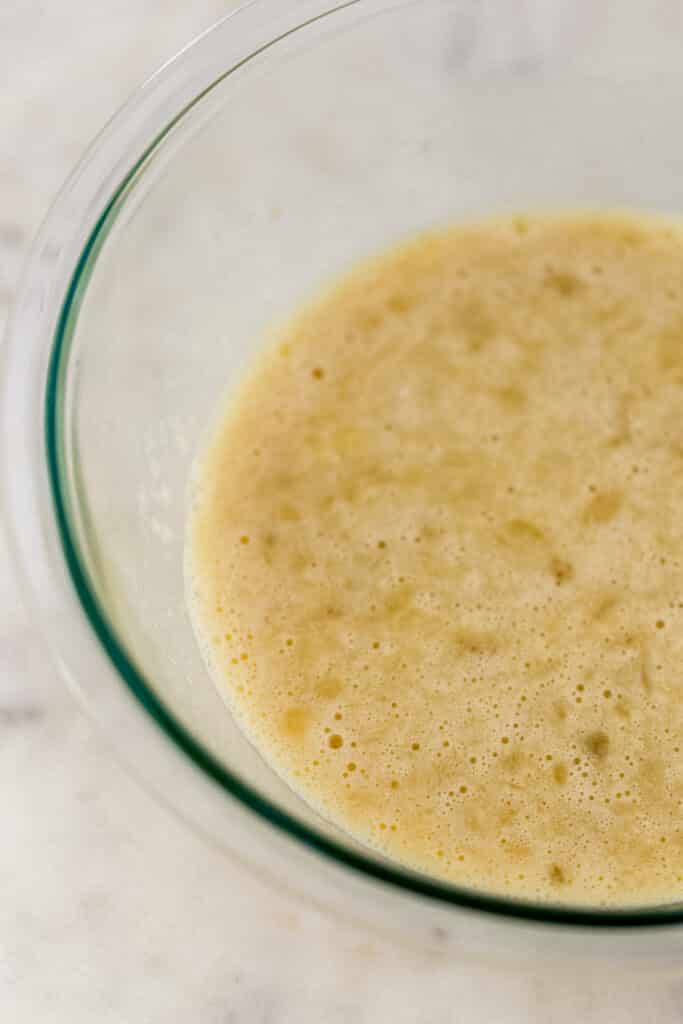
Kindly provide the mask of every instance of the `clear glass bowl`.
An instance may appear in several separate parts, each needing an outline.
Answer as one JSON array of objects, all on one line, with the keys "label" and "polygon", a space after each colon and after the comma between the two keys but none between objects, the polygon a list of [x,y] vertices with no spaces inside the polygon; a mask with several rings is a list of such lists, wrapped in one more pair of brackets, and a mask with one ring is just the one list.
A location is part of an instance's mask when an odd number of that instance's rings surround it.
[{"label": "clear glass bowl", "polygon": [[320,0],[258,0],[217,25],[152,77],[105,129],[65,187],[36,242],[5,345],[2,401],[3,495],[12,544],[31,615],[49,641],[56,669],[78,691],[112,743],[158,794],[203,833],[278,885],[418,945],[512,959],[535,957],[631,958],[634,963],[676,963],[683,939],[683,905],[615,911],[521,903],[439,882],[386,861],[319,817],[272,772],[239,731],[207,677],[183,603],[184,500],[191,462],[214,410],[259,346],[269,325],[358,258],[413,231],[463,217],[528,207],[623,206],[683,213],[682,70],[683,9],[678,5],[552,4],[521,8],[463,2],[359,0],[332,8]]}]

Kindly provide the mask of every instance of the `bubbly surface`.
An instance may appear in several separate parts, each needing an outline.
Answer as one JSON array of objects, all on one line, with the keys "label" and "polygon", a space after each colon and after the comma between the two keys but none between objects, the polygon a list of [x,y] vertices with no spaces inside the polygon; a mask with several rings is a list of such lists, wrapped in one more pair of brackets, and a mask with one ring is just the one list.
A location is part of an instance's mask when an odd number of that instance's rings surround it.
[{"label": "bubbly surface", "polygon": [[188,530],[188,595],[196,631],[217,684],[261,753],[296,790],[342,828],[401,862],[460,884],[526,898],[586,904],[630,905],[679,899],[683,893],[683,260],[683,228],[656,218],[586,214],[510,218],[423,235],[358,268],[293,319],[248,376],[199,462]]}]

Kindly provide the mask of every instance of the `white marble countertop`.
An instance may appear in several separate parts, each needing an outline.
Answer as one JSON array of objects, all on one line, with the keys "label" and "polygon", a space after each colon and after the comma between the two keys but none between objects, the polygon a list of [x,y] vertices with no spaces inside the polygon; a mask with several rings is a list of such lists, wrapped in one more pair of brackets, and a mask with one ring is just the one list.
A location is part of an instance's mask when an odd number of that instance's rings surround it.
[{"label": "white marble countertop", "polygon": [[[683,979],[646,982],[613,973],[601,979],[498,976],[432,956],[411,954],[270,891],[207,846],[160,807],[123,773],[51,672],[18,602],[7,570],[0,571],[0,865],[0,1020],[9,1024],[107,1022],[114,1024],[280,1024],[489,1022],[683,1021]],[[150,70],[231,6],[220,0],[114,0],[105,7],[74,0],[49,5],[35,0],[3,0],[0,21],[0,328],[6,315],[27,244],[56,189],[98,127]],[[526,4],[527,12],[542,13],[543,3]],[[0,538],[0,567],[8,564]]]}]

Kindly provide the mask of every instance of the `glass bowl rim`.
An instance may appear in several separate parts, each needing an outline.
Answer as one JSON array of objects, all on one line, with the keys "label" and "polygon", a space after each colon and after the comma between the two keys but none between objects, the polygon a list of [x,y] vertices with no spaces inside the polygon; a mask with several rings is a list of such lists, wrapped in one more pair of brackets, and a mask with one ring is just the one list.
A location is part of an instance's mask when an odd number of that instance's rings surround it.
[{"label": "glass bowl rim", "polygon": [[[65,406],[63,399],[70,347],[83,301],[100,252],[134,184],[143,173],[149,158],[160,148],[173,128],[233,72],[286,37],[334,13],[357,5],[358,0],[346,0],[302,22],[249,53],[221,73],[170,118],[118,182],[85,239],[67,284],[52,336],[46,380],[43,415],[44,447],[52,508],[63,555],[78,601],[94,634],[122,683],[175,747],[226,792],[272,826],[336,864],[420,897],[425,897],[453,907],[485,912],[492,915],[550,924],[618,928],[683,924],[683,908],[672,906],[609,908],[528,902],[466,888],[423,876],[397,865],[380,863],[323,835],[275,805],[219,762],[165,705],[125,649],[102,606],[87,571],[69,509],[69,485],[65,477],[63,414]],[[159,74],[168,74],[207,36],[236,15],[259,4],[256,0],[220,21],[164,65]],[[116,117],[124,119],[135,97],[134,93]],[[97,151],[97,139],[90,152]]]}]

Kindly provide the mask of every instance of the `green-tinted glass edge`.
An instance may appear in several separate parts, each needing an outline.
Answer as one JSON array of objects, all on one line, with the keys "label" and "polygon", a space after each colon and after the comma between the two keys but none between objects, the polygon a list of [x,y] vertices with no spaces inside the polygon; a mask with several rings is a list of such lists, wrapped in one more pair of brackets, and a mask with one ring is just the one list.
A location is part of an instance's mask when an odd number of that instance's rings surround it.
[{"label": "green-tinted glass edge", "polygon": [[347,7],[355,6],[358,0],[348,1],[299,25],[264,45],[224,72],[169,121],[125,175],[95,223],[81,251],[62,304],[55,329],[46,380],[44,422],[47,467],[56,523],[65,561],[78,598],[92,628],[122,680],[157,725],[205,774],[258,816],[331,860],[396,888],[446,904],[495,915],[545,923],[608,928],[626,928],[683,924],[683,907],[631,908],[573,908],[560,905],[528,903],[460,888],[385,865],[350,850],[312,830],[265,799],[220,764],[169,711],[126,652],[112,628],[90,582],[71,525],[64,469],[63,386],[70,347],[82,302],[100,252],[133,185],[155,151],[173,129],[217,85],[241,67],[288,36]]}]

